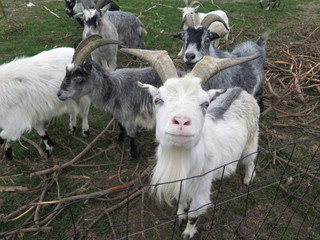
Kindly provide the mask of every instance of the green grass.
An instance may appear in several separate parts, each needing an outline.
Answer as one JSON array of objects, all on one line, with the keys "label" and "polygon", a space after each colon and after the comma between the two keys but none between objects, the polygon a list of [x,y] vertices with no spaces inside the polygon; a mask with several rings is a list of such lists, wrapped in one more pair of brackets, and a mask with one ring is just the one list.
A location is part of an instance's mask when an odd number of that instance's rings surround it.
[{"label": "green grass", "polygon": [[[37,149],[22,140],[13,144],[16,161],[0,160],[0,186],[26,186],[36,189],[27,193],[11,192],[0,192],[0,232],[8,231],[22,224],[31,215],[27,214],[15,222],[1,223],[1,216],[5,216],[40,195],[42,188],[36,187],[44,182],[45,176],[29,178],[31,172],[48,168],[68,161],[81,152],[105,127],[112,117],[91,107],[89,115],[89,122],[92,134],[86,139],[81,136],[81,124],[79,118],[77,130],[74,137],[67,134],[69,118],[65,116],[54,120],[50,123],[49,134],[56,145],[52,156],[46,160],[40,158]],[[64,1],[36,1],[36,7],[27,8],[23,0],[2,0],[8,19],[0,15],[0,65],[17,57],[34,55],[44,50],[65,46],[72,47],[75,42],[81,39],[82,29],[75,21],[66,17]],[[315,14],[318,8],[309,7],[318,4],[316,0],[283,0],[280,8],[267,11],[260,8],[258,1],[236,1],[216,0],[213,5],[208,1],[203,1],[203,6],[199,10],[205,12],[221,9],[227,12],[232,27],[230,39],[235,41],[222,44],[221,48],[231,50],[237,43],[247,40],[256,40],[264,31],[272,31],[266,49],[271,51],[284,43],[303,40],[294,27],[299,26],[306,21],[315,22],[320,20],[320,16]],[[79,167],[71,166],[62,170],[59,179],[61,197],[80,194],[80,189],[84,186],[84,192],[88,193],[114,186],[120,184],[117,175],[121,158],[122,144],[117,142],[118,126],[114,124],[111,131],[100,139],[82,160],[113,146],[111,150],[86,162],[79,161],[79,164],[110,164],[102,167]],[[175,57],[181,49],[181,42],[174,39],[173,35],[181,30],[181,12],[176,8],[185,6],[183,1],[163,0],[137,1],[122,0],[118,2],[124,11],[130,11],[140,18],[147,28],[148,33],[145,37],[147,49],[167,50],[171,57]],[[125,171],[121,176],[130,180],[135,177],[136,172],[144,169],[152,163],[156,145],[153,133],[144,131],[137,137],[138,145],[142,152],[138,159],[130,162],[126,160],[129,148],[128,140],[124,144],[124,159],[121,169]],[[32,233],[24,234],[23,239],[61,239],[72,233],[72,220],[69,208],[65,208],[48,226],[54,227],[51,232],[34,235]],[[259,211],[272,203],[276,189],[271,187],[249,197],[249,210]],[[270,132],[275,131],[271,126],[279,121],[277,113],[272,111],[261,120],[260,148],[267,148]],[[86,204],[82,203],[72,205],[72,213],[76,222],[86,212],[98,206],[111,206],[118,201],[90,201]],[[218,219],[225,222],[234,220],[233,215],[242,215],[246,201],[242,199],[241,204],[230,204],[227,208],[217,212]],[[153,201],[146,196],[145,211],[149,220],[164,216]],[[243,177],[243,170],[237,176],[227,180],[224,194],[231,194],[243,187],[239,179]],[[159,231],[154,230],[147,234],[148,239],[167,238],[173,228],[170,224]],[[124,206],[111,213],[113,224],[126,222],[126,210]],[[273,166],[274,172],[267,169],[257,175],[257,180],[271,179],[271,172],[277,175],[283,170],[283,166]],[[130,205],[138,207],[130,209],[129,219],[133,221],[140,221],[140,198]],[[55,182],[45,196],[44,201],[57,199],[57,187]],[[24,133],[24,136],[40,145],[44,149],[36,132]],[[118,67],[123,67],[131,60],[119,52]],[[105,215],[94,227],[101,228],[111,225]],[[272,154],[264,153],[258,165],[263,166],[272,158]],[[284,140],[275,141],[278,145],[295,139],[289,133],[284,131]],[[53,210],[55,204],[41,209],[39,216],[43,216]],[[311,197],[319,194],[320,185],[316,181],[313,185]],[[111,230],[97,231],[96,235],[101,237],[112,236]],[[309,146],[304,146],[299,151],[298,159],[303,157]],[[280,156],[287,159],[291,150],[285,149],[280,152]],[[295,235],[294,226],[289,226],[287,239]],[[162,211],[171,214],[174,210],[162,205]],[[309,238],[320,239],[319,231],[311,234]],[[115,230],[120,237],[125,231],[122,227]],[[282,236],[282,226],[272,237]],[[59,16],[59,19],[44,8],[45,6]],[[317,92],[310,90],[310,95],[316,96]],[[279,198],[285,197],[285,193],[279,192]],[[268,229],[272,228],[272,223],[266,223]],[[182,231],[177,231],[175,238],[180,235]],[[301,207],[301,212],[306,211],[305,207]],[[139,229],[138,225],[131,228]],[[173,59],[180,64],[179,59]],[[301,236],[308,236],[303,232]],[[308,17],[312,13],[312,18]],[[19,212],[15,217],[23,212]]]}]

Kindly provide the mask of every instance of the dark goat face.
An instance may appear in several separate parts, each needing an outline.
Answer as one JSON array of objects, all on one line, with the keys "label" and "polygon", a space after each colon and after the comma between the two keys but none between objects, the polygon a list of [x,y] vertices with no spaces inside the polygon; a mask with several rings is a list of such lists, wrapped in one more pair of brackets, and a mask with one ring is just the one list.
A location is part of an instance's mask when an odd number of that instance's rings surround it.
[{"label": "dark goat face", "polygon": [[205,28],[201,27],[196,28],[190,27],[185,31],[177,34],[175,37],[183,41],[183,56],[184,62],[188,68],[192,69],[197,62],[201,60],[203,56],[210,55],[209,50],[211,46],[211,41],[219,38],[219,35],[211,32]]},{"label": "dark goat face", "polygon": [[91,85],[90,78],[91,70],[92,66],[90,61],[86,61],[81,67],[77,65],[73,64],[69,64],[66,69],[66,74],[64,79],[61,85],[57,95],[59,99],[63,101],[66,100],[70,99],[77,100],[90,92],[92,86]]},{"label": "dark goat face", "polygon": [[75,0],[65,0],[66,9],[65,10],[66,14],[70,17],[72,17],[74,15],[73,10],[73,9],[75,5]]}]

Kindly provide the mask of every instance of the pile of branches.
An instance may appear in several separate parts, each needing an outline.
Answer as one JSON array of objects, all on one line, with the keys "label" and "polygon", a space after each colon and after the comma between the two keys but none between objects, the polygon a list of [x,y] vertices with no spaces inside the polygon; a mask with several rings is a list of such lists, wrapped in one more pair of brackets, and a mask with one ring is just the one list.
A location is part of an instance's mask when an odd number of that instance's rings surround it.
[{"label": "pile of branches", "polygon": [[[272,126],[276,127],[300,127],[309,128],[308,132],[315,135],[320,135],[320,126],[316,123],[320,118],[319,114],[314,113],[319,110],[320,90],[320,47],[318,43],[320,39],[320,26],[316,26],[313,30],[302,42],[291,42],[287,44],[282,44],[277,48],[270,49],[267,54],[265,82],[266,86],[266,103],[267,107],[261,115],[262,118],[272,111],[276,112],[277,123]],[[290,124],[286,123],[281,123],[283,119],[288,120],[288,117],[295,120]]]}]

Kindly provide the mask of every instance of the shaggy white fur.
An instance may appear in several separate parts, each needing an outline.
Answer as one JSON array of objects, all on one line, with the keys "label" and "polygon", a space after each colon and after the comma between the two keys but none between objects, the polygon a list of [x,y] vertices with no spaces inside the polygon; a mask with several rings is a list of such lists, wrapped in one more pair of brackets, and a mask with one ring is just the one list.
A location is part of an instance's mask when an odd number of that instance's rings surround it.
[{"label": "shaggy white fur", "polygon": [[[70,114],[70,131],[73,132],[76,125],[76,117],[79,113],[82,117],[82,131],[84,136],[87,132],[89,128],[87,117],[90,105],[90,101],[88,97],[83,98],[78,102],[71,100],[63,102],[57,97],[57,93],[66,72],[66,65],[71,62],[74,51],[74,48],[67,48],[63,47],[45,51],[31,57],[21,57],[0,66],[0,127],[2,130],[0,133],[0,138],[10,141],[14,141],[20,138],[23,133],[35,128],[41,137],[47,140],[47,134],[45,128],[45,122],[54,117],[60,116],[64,114]],[[52,146],[47,145],[46,140],[45,142],[49,154],[52,150]],[[11,147],[7,144],[6,148]]]}]

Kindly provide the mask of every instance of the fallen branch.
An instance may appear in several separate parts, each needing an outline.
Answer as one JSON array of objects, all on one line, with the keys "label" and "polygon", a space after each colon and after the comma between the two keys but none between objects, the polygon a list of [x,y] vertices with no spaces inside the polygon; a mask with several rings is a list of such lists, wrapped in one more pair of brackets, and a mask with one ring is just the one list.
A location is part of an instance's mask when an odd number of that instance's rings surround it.
[{"label": "fallen branch", "polygon": [[47,174],[69,166],[73,164],[77,161],[93,146],[105,133],[108,129],[109,127],[115,119],[113,118],[112,118],[104,130],[88,145],[83,151],[70,161],[61,165],[57,165],[52,168],[35,172],[30,174],[30,177],[32,177]]}]

